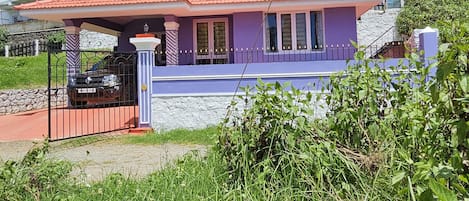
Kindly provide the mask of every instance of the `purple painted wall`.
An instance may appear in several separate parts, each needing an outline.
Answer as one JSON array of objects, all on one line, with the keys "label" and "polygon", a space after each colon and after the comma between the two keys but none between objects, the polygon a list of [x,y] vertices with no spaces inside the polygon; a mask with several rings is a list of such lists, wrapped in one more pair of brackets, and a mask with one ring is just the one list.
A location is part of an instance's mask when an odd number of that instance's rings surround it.
[{"label": "purple painted wall", "polygon": [[325,38],[326,45],[335,45],[350,44],[350,40],[357,41],[356,15],[354,7],[344,7],[342,8],[330,8],[324,9]]},{"label": "purple painted wall", "polygon": [[233,14],[233,22],[234,56],[234,63],[245,63],[249,54],[249,62],[258,63],[269,61],[270,62],[276,62],[296,60],[301,61],[330,60],[335,59],[339,60],[352,58],[356,48],[351,47],[350,40],[357,40],[355,7],[347,7],[345,8],[332,8],[324,10],[324,24],[325,44],[328,47],[323,50],[313,52],[311,51],[303,51],[293,54],[287,52],[283,53],[273,53],[265,54],[262,50],[264,42],[264,33],[262,21],[263,19],[263,12],[237,13]]},{"label": "purple painted wall", "polygon": [[250,12],[246,13],[233,13],[233,43],[232,47],[236,49],[237,48],[262,48],[263,46],[263,14],[262,12]]},{"label": "purple painted wall", "polygon": [[[230,53],[230,59],[229,63],[245,63],[249,56],[249,61],[254,63],[271,62],[291,61],[293,59],[300,61],[311,61],[329,59],[337,59],[339,60],[352,58],[355,49],[349,47],[351,40],[357,41],[355,7],[346,7],[344,8],[329,8],[324,10],[324,22],[325,44],[329,47],[321,51],[307,51],[296,54],[285,53],[275,54],[265,54],[262,50],[264,42],[264,34],[262,22],[263,18],[263,12],[257,12],[235,13],[233,15],[215,16],[187,17],[178,18],[179,28],[179,50],[183,52],[179,57],[179,64],[184,65],[189,65],[194,63],[194,53],[190,52],[194,50],[193,39],[193,19],[227,17],[229,22],[229,47],[235,51]],[[119,46],[118,51],[131,51],[136,49],[129,42],[129,38],[134,36],[137,33],[143,32],[143,24],[148,23],[150,27],[150,32],[164,32],[164,18],[135,20],[125,26],[125,30],[118,39]],[[329,48],[332,44],[333,48]],[[341,47],[345,44],[345,48]]]},{"label": "purple painted wall", "polygon": [[188,50],[193,50],[193,18],[191,17],[183,17],[185,18],[180,18],[178,19],[179,27],[179,37],[178,35],[179,41],[179,50],[185,51]]},{"label": "purple painted wall", "polygon": [[[190,93],[230,93],[234,92],[244,68],[244,64],[227,64],[223,65],[207,65],[166,67],[153,67],[153,77],[193,76],[228,75],[234,76],[237,79],[224,79],[220,76],[216,79],[208,79],[192,80],[188,79],[170,80],[161,80],[153,81],[153,94],[167,94]],[[273,78],[264,78],[263,80],[270,82],[281,81],[279,82],[291,81],[294,86],[301,89],[315,89],[320,90],[322,81],[327,81],[329,76],[310,75],[305,77],[300,75],[303,73],[309,73],[326,74],[346,69],[347,62],[343,60],[335,61],[320,61],[279,63],[257,63],[249,64],[246,69],[245,75],[260,74],[269,74],[290,73],[294,74],[287,77]],[[390,59],[385,61],[376,60],[377,64],[382,67],[397,66],[400,59]],[[256,78],[247,78],[242,80],[241,87],[246,85],[255,86],[256,82]],[[350,61],[351,65],[355,61]],[[314,88],[311,84],[315,84]]]},{"label": "purple painted wall", "polygon": [[149,32],[163,32],[165,31],[164,24],[164,18],[154,18],[150,19],[147,19],[135,20],[125,25],[125,29],[118,38],[118,51],[135,51],[135,47],[129,42],[129,38],[134,37],[135,37],[135,34],[139,33],[143,33],[143,27],[146,22],[149,26]]}]

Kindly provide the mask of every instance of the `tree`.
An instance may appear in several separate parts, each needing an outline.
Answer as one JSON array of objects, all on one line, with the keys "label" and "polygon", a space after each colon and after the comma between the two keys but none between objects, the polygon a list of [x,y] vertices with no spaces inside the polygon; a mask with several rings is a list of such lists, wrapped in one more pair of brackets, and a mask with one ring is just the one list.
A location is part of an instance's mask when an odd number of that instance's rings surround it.
[{"label": "tree", "polygon": [[410,35],[414,29],[420,29],[424,28],[428,26],[438,27],[437,23],[438,21],[451,22],[456,20],[465,21],[469,20],[469,1],[465,0],[406,0],[404,7],[398,16],[396,23],[399,33],[406,35]]},{"label": "tree", "polygon": [[9,33],[8,32],[5,28],[1,27],[0,28],[0,49],[3,49],[5,45],[8,41],[8,37]]}]

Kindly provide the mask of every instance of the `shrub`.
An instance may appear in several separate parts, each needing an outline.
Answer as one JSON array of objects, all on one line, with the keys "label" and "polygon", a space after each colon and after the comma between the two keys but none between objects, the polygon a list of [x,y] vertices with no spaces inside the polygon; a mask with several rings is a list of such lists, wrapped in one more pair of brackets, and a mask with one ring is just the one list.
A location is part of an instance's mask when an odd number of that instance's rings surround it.
[{"label": "shrub", "polygon": [[48,43],[55,44],[61,44],[65,42],[65,32],[63,31],[60,31],[56,32],[52,34],[47,37]]},{"label": "shrub", "polygon": [[8,32],[5,28],[1,27],[0,28],[0,49],[5,48],[3,47],[7,44],[8,40],[8,36],[9,34]]},{"label": "shrub", "polygon": [[410,35],[414,29],[421,29],[427,26],[437,26],[437,21],[442,21],[451,22],[456,20],[465,21],[469,20],[469,1],[463,0],[447,0],[442,3],[441,0],[406,0],[404,7],[398,16],[396,23],[399,33],[406,35]]}]

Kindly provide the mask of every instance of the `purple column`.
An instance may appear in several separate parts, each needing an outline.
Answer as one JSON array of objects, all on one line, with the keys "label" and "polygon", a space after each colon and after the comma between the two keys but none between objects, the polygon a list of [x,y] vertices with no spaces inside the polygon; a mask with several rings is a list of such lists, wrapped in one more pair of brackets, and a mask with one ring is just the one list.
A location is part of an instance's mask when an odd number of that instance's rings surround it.
[{"label": "purple column", "polygon": [[64,28],[66,33],[65,40],[66,59],[67,69],[67,77],[70,77],[80,73],[81,62],[80,59],[80,27],[72,26],[68,26]]},{"label": "purple column", "polygon": [[151,101],[152,97],[152,69],[154,66],[154,50],[157,45],[160,44],[160,39],[155,38],[151,37],[145,37],[141,38],[130,38],[130,42],[135,46],[138,53],[137,69],[138,79],[137,77],[138,89],[139,115],[139,128],[151,127],[152,121],[151,117],[152,109],[152,105]]},{"label": "purple column", "polygon": [[[437,62],[438,48],[438,31],[437,29],[433,29],[429,27],[425,27],[419,35],[419,50],[424,52],[421,58],[421,59],[425,66],[428,66],[433,64]],[[435,67],[431,69],[430,68],[430,72],[429,76],[435,76],[436,72],[436,67]]]},{"label": "purple column", "polygon": [[178,65],[179,61],[178,52],[179,52],[178,37],[179,24],[177,22],[177,18],[173,16],[166,16],[164,25],[166,34],[166,63],[169,67],[170,66]]}]

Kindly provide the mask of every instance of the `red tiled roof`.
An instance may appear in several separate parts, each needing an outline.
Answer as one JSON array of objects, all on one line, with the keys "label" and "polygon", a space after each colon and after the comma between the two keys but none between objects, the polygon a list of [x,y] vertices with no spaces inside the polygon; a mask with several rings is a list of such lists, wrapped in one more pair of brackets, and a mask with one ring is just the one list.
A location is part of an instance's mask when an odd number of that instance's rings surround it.
[{"label": "red tiled roof", "polygon": [[26,9],[36,9],[57,8],[81,7],[97,6],[120,5],[136,4],[151,3],[171,2],[175,2],[179,0],[41,0],[37,1],[16,6],[15,5],[15,9],[25,10]]},{"label": "red tiled roof", "polygon": [[[79,7],[106,6],[119,5],[142,4],[149,3],[153,3],[176,2],[181,0],[42,0],[15,6],[15,9],[21,10],[38,9],[64,8]],[[194,5],[211,4],[239,3],[259,2],[267,1],[269,0],[185,0]]]},{"label": "red tiled roof", "polygon": [[199,4],[216,4],[233,3],[244,3],[259,2],[270,1],[268,0],[186,0],[189,2],[196,5]]}]

